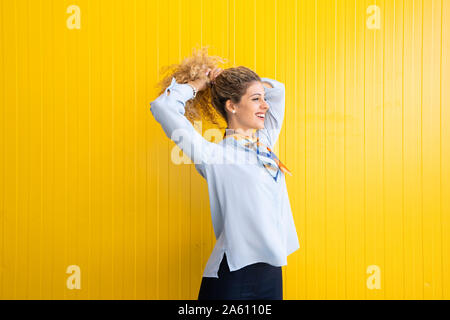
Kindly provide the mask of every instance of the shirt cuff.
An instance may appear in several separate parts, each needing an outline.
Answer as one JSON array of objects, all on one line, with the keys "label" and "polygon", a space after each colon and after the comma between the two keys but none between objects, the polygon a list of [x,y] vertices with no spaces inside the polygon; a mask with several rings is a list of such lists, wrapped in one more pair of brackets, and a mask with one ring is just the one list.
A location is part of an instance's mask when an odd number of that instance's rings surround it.
[{"label": "shirt cuff", "polygon": [[186,84],[181,84],[177,83],[175,77],[172,77],[172,80],[170,85],[166,88],[165,93],[167,96],[167,91],[170,90],[170,92],[169,96],[173,96],[175,99],[181,102],[185,105],[185,102],[194,97],[194,94],[193,89],[190,85]]}]

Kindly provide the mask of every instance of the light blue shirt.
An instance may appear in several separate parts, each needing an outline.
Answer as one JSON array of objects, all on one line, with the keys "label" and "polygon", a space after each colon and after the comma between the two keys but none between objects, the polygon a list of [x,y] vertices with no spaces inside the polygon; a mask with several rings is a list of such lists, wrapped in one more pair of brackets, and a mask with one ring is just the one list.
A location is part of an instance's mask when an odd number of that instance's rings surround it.
[{"label": "light blue shirt", "polygon": [[[218,143],[209,142],[196,131],[185,115],[185,105],[188,100],[193,98],[193,90],[188,84],[178,84],[173,77],[171,84],[157,99],[150,103],[150,110],[156,120],[162,127],[166,135],[177,144],[194,163],[196,169],[207,181],[213,227],[216,238],[215,246],[204,270],[203,277],[218,277],[218,269],[225,252],[230,271],[234,271],[254,263],[263,262],[276,266],[283,266],[287,264],[287,256],[300,248],[287,191],[284,172],[276,181],[257,159],[256,152],[248,152],[234,144],[231,137],[227,137]],[[269,105],[264,122],[265,128],[255,131],[260,141],[273,149],[283,123],[285,104],[285,85],[270,78],[261,78],[262,81],[269,82],[274,88],[264,87],[266,99]]]}]

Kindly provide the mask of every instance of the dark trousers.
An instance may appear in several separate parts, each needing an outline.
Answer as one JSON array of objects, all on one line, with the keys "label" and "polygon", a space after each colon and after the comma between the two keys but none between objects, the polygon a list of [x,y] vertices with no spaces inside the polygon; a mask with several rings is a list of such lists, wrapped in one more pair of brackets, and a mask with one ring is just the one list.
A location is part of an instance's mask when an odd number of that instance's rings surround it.
[{"label": "dark trousers", "polygon": [[282,271],[281,267],[276,267],[266,263],[257,263],[249,265],[236,271],[230,272],[225,254],[224,254],[218,273],[219,278],[215,278],[203,277],[199,291],[198,300],[257,300],[261,299],[276,300],[283,300],[282,279]]}]

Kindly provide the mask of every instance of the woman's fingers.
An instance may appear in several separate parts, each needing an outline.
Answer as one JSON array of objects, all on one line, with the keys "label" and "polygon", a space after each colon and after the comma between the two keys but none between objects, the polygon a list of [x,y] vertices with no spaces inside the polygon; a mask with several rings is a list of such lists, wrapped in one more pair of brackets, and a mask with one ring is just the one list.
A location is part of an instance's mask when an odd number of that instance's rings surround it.
[{"label": "woman's fingers", "polygon": [[212,80],[214,80],[223,70],[220,68],[215,68],[212,72]]},{"label": "woman's fingers", "polygon": [[213,69],[208,69],[206,73],[207,77],[208,79],[209,77],[209,81],[207,81],[209,87],[213,82],[214,84],[215,78],[224,70],[220,68],[215,68]]}]

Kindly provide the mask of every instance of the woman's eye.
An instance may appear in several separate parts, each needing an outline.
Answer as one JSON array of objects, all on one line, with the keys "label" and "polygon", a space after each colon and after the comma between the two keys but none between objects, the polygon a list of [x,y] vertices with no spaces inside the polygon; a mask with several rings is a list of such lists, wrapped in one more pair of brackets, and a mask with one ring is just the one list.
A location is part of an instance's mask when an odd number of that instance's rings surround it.
[{"label": "woman's eye", "polygon": [[[254,98],[256,99],[254,99],[252,100],[256,101],[260,98]],[[265,99],[263,100],[267,101],[267,99]]]}]

